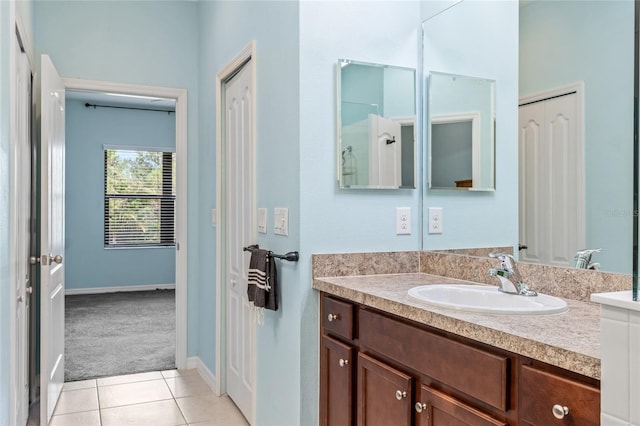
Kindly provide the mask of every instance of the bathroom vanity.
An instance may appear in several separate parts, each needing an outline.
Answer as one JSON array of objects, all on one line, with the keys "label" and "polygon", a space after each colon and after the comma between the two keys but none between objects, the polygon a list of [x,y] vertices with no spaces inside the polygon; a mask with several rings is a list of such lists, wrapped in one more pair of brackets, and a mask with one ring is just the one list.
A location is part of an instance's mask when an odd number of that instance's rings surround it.
[{"label": "bathroom vanity", "polygon": [[562,425],[596,425],[600,424],[599,357],[599,309],[597,305],[570,300],[568,312],[551,315],[491,315],[457,311],[425,305],[408,297],[406,292],[412,287],[437,283],[470,283],[422,273],[315,278],[313,285],[320,292],[320,425],[327,425]]}]

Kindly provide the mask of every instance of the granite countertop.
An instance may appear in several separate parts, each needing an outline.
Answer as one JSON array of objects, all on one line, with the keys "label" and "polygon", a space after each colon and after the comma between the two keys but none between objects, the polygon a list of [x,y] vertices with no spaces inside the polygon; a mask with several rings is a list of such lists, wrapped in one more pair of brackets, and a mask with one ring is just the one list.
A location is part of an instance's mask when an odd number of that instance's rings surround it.
[{"label": "granite countertop", "polygon": [[503,315],[466,312],[432,306],[410,299],[406,290],[416,286],[440,283],[477,284],[472,282],[421,273],[408,273],[314,278],[312,288],[401,317],[550,364],[593,378],[600,379],[600,305],[566,299],[568,310],[564,313],[548,315]]}]

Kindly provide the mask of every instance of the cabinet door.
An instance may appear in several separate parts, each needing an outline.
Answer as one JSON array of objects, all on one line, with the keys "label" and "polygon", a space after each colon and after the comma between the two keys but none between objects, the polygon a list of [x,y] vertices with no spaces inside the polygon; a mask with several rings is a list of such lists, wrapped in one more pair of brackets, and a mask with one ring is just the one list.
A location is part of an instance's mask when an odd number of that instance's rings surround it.
[{"label": "cabinet door", "polygon": [[320,393],[320,425],[327,426],[353,426],[353,358],[354,348],[324,335],[321,339]]},{"label": "cabinet door", "polygon": [[588,426],[596,426],[600,424],[600,393],[598,389],[579,382],[528,366],[523,364],[520,371],[519,394],[519,407],[521,424],[538,426],[555,425]]},{"label": "cabinet door", "polygon": [[358,426],[393,426],[411,425],[412,388],[413,378],[393,368],[362,353],[358,353],[358,380],[357,385],[358,399],[357,422]]},{"label": "cabinet door", "polygon": [[422,384],[419,389],[419,394],[415,405],[417,426],[505,426],[508,424],[498,420],[465,404],[450,396]]}]

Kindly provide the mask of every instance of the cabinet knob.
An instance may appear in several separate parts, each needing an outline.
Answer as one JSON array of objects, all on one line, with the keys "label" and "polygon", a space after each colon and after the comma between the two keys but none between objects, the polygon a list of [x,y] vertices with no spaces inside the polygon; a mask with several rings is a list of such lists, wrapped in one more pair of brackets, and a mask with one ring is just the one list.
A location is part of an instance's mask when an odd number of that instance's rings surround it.
[{"label": "cabinet knob", "polygon": [[397,400],[403,400],[401,399],[406,398],[407,394],[405,391],[397,390],[395,394]]},{"label": "cabinet knob", "polygon": [[559,405],[561,404],[557,404],[553,406],[552,411],[553,415],[558,419],[563,419],[565,416],[569,414],[569,408],[565,406]]},{"label": "cabinet knob", "polygon": [[340,359],[339,361],[339,365],[340,367],[344,367],[348,365],[349,365],[349,361],[346,359]]},{"label": "cabinet knob", "polygon": [[335,320],[339,319],[339,316],[335,314],[328,314],[328,318],[327,316],[329,322],[331,322]]},{"label": "cabinet knob", "polygon": [[418,413],[422,413],[425,409],[426,411],[427,405],[425,404],[426,403],[416,402],[415,407],[415,411]]}]

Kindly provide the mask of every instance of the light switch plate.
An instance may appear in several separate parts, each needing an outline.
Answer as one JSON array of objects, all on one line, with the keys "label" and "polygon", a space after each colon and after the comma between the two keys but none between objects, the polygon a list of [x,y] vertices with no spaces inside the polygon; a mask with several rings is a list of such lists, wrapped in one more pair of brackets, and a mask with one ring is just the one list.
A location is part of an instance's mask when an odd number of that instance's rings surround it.
[{"label": "light switch plate", "polygon": [[288,208],[274,208],[274,234],[279,235],[288,236]]},{"label": "light switch plate", "polygon": [[258,208],[257,224],[257,228],[259,233],[266,234],[267,232],[267,209],[265,208]]},{"label": "light switch plate", "polygon": [[443,209],[438,207],[429,207],[428,210],[428,234],[443,234]]}]

